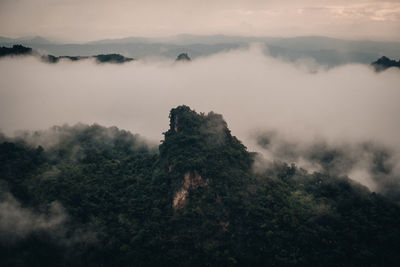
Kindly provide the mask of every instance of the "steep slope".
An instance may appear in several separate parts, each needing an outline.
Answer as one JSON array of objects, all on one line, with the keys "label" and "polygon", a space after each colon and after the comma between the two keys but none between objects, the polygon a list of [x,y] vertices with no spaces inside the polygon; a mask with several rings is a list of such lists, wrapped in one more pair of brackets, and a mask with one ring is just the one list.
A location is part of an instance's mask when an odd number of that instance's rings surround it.
[{"label": "steep slope", "polygon": [[[225,187],[234,186],[241,183],[240,178],[244,179],[251,167],[252,163],[251,155],[241,143],[241,142],[231,135],[226,123],[223,119],[221,115],[211,112],[207,115],[196,113],[186,106],[182,106],[171,110],[170,117],[170,128],[165,134],[165,139],[160,146],[160,154],[162,163],[172,177],[173,185],[178,184],[184,180],[184,187],[204,187],[211,184],[214,189],[221,190]],[[175,179],[176,175],[181,178]]]},{"label": "steep slope", "polygon": [[158,151],[139,136],[114,128],[82,125],[54,127],[47,131],[23,134],[16,138],[10,138],[0,135],[0,266],[319,266],[397,266],[400,259],[398,252],[400,248],[400,209],[398,204],[344,177],[339,177],[326,173],[309,173],[292,165],[277,161],[256,172],[252,167],[257,155],[247,151],[246,147],[232,134],[222,116],[211,112],[207,114],[197,113],[186,106],[180,106],[170,111],[170,124]]},{"label": "steep slope", "polygon": [[11,47],[0,47],[0,57],[13,56],[35,56],[39,58],[43,61],[49,63],[56,63],[63,59],[67,59],[72,61],[76,61],[83,60],[91,58],[95,59],[97,63],[114,63],[121,64],[127,62],[133,61],[133,58],[125,57],[119,54],[102,54],[90,56],[65,56],[43,55],[39,54],[39,53],[31,48],[20,45],[14,45]]}]

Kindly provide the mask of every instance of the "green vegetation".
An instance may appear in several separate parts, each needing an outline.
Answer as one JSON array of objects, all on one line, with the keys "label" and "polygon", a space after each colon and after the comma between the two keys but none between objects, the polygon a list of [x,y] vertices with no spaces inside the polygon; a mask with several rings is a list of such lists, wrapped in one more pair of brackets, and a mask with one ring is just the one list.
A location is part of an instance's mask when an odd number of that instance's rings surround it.
[{"label": "green vegetation", "polygon": [[187,53],[182,53],[178,55],[176,59],[176,61],[191,61],[191,59],[188,55]]},{"label": "green vegetation", "polygon": [[101,55],[87,56],[61,56],[57,57],[52,55],[45,55],[41,56],[41,59],[46,62],[51,63],[55,63],[59,62],[60,59],[66,59],[72,61],[76,61],[93,58],[96,59],[97,64],[98,63],[115,63],[119,64],[132,61],[134,60],[133,58],[125,57],[119,54],[99,54]]},{"label": "green vegetation", "polygon": [[400,60],[398,61],[392,60],[384,56],[382,56],[382,57],[375,61],[371,64],[375,69],[377,72],[382,71],[392,67],[400,68]]},{"label": "green vegetation", "polygon": [[[400,207],[393,201],[343,177],[319,173],[310,174],[294,165],[278,162],[257,172],[252,167],[257,155],[248,152],[245,146],[231,133],[221,115],[213,113],[199,114],[185,106],[179,106],[170,112],[170,126],[159,149],[146,143],[141,137],[119,129],[85,125],[54,127],[48,131],[23,135],[17,138],[0,137],[0,266],[9,266],[397,266],[400,259]],[[182,196],[179,206],[174,204],[174,198]]]},{"label": "green vegetation", "polygon": [[27,55],[31,55],[32,53],[32,49],[21,45],[14,45],[11,47],[0,47],[0,57],[10,56]]},{"label": "green vegetation", "polygon": [[128,58],[123,56],[119,54],[101,54],[99,55],[93,56],[99,63],[103,63],[107,62],[114,63],[123,63],[128,62],[133,60],[133,58]]},{"label": "green vegetation", "polygon": [[10,48],[6,47],[0,47],[0,58],[6,56],[18,56],[16,55],[22,56],[31,55],[40,57],[41,60],[48,63],[58,63],[62,59],[67,59],[71,61],[77,61],[92,58],[96,59],[96,63],[115,63],[119,64],[135,60],[133,58],[125,57],[119,54],[102,54],[91,56],[65,56],[43,55],[39,55],[39,53],[35,51],[31,48],[20,45],[14,45]]}]

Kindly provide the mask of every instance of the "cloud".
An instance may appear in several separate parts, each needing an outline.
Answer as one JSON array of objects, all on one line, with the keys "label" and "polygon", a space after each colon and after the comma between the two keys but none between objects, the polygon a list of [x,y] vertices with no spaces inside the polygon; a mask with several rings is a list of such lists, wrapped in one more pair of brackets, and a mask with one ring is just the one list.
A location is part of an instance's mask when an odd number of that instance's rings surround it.
[{"label": "cloud", "polygon": [[332,6],[326,7],[334,17],[338,19],[343,19],[364,21],[366,20],[379,21],[383,22],[386,21],[399,22],[400,20],[399,11],[400,13],[400,3],[391,2],[385,1],[379,2],[369,2],[365,3],[351,4],[336,6]]},{"label": "cloud", "polygon": [[372,181],[381,174],[374,173],[370,168],[358,167],[371,162],[367,152],[360,148],[361,144],[372,144],[377,147],[390,148],[391,174],[400,173],[399,159],[400,149],[400,124],[397,119],[400,112],[400,91],[398,87],[400,80],[400,70],[390,69],[378,74],[368,65],[348,65],[326,70],[315,68],[315,72],[310,72],[304,61],[294,65],[264,55],[260,48],[254,47],[249,50],[238,50],[198,59],[188,63],[175,63],[167,61],[137,61],[120,65],[98,65],[91,61],[73,62],[62,62],[56,65],[45,64],[33,58],[0,59],[0,129],[8,134],[21,129],[39,130],[66,123],[98,123],[105,126],[118,126],[156,141],[162,140],[162,134],[168,127],[168,114],[170,109],[184,103],[199,112],[214,111],[223,115],[233,133],[253,151],[262,151],[254,138],[254,132],[272,132],[277,136],[275,140],[283,140],[289,144],[294,144],[296,153],[308,153],[306,144],[316,144],[316,140],[322,140],[328,150],[339,146],[341,152],[344,145],[361,152],[346,152],[337,163],[361,156],[367,159],[351,166],[346,174],[362,178],[364,173],[375,176],[365,180]]},{"label": "cloud", "polygon": [[96,241],[95,233],[91,231],[89,225],[84,227],[76,227],[72,228],[68,225],[69,221],[68,215],[60,203],[56,202],[50,203],[48,209],[40,212],[24,206],[9,192],[0,187],[0,242],[11,246],[28,237],[32,234],[45,234],[49,236],[59,244],[61,245],[68,246],[78,243],[92,243]]},{"label": "cloud", "polygon": [[259,157],[258,161],[255,165],[256,171],[262,172],[266,170],[276,162],[282,162],[293,163],[309,172],[322,172],[337,177],[342,177],[346,176],[366,186],[372,191],[382,193],[395,199],[400,200],[400,173],[398,167],[400,167],[400,160],[398,151],[375,142],[346,142],[346,140],[337,140],[328,142],[324,139],[319,139],[308,141],[298,141],[289,139],[278,132],[270,131],[254,133],[254,137],[258,145],[261,150],[259,150],[263,157]]},{"label": "cloud", "polygon": [[2,35],[16,36],[27,35],[43,35],[62,39],[84,41],[105,38],[119,38],[129,36],[150,36],[171,35],[183,33],[202,34],[218,34],[287,36],[310,35],[325,35],[339,37],[352,38],[356,37],[392,40],[399,40],[398,28],[399,18],[398,14],[399,4],[396,0],[383,1],[375,0],[354,0],[350,1],[336,0],[323,1],[319,0],[305,0],[301,1],[291,0],[282,1],[271,0],[267,1],[253,0],[242,1],[238,0],[203,1],[185,0],[162,1],[158,0],[148,1],[134,1],[120,0],[116,1],[94,0],[79,1],[75,0],[20,0],[16,1],[2,0],[0,4],[0,31]]},{"label": "cloud", "polygon": [[63,227],[67,217],[66,213],[59,203],[55,202],[51,204],[48,213],[44,213],[42,214],[33,212],[27,208],[22,207],[20,203],[9,193],[1,193],[0,200],[0,242],[6,241],[11,242],[22,239],[34,232],[54,232],[59,231]]}]

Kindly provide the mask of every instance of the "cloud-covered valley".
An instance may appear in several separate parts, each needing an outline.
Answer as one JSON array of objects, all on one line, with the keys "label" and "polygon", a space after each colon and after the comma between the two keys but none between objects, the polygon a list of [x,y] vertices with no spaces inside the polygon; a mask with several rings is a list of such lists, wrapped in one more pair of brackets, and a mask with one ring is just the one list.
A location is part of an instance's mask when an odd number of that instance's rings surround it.
[{"label": "cloud-covered valley", "polygon": [[[400,122],[398,118],[400,111],[400,71],[394,68],[377,74],[369,65],[347,65],[327,70],[317,68],[311,73],[307,61],[291,64],[266,56],[257,46],[247,50],[238,50],[197,59],[191,62],[177,63],[166,61],[136,61],[120,65],[100,65],[90,60],[71,63],[66,61],[55,65],[43,63],[33,57],[0,59],[0,129],[9,136],[20,130],[40,130],[56,125],[81,123],[96,123],[107,126],[115,126],[139,134],[157,142],[162,139],[162,134],[168,127],[168,111],[178,105],[185,104],[199,112],[213,111],[223,115],[233,134],[243,141],[250,150],[260,152],[267,160],[280,160],[293,162],[310,170],[317,170],[343,167],[339,161],[345,161],[349,164],[339,175],[347,175],[367,185],[373,190],[384,191],[371,176],[374,172],[374,152],[383,150],[386,154],[384,166],[390,166],[390,178],[397,186],[400,170]],[[316,145],[324,151],[338,151],[339,158],[328,166],[322,164],[319,157],[310,155],[310,149]]]}]

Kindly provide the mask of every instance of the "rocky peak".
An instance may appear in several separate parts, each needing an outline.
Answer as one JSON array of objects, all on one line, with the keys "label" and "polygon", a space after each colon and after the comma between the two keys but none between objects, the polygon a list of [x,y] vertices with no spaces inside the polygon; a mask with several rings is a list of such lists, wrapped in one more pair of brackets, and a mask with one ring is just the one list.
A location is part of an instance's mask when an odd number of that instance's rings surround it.
[{"label": "rocky peak", "polygon": [[182,53],[178,55],[176,59],[176,61],[191,61],[191,59],[188,55],[187,53]]},{"label": "rocky peak", "polygon": [[227,124],[221,115],[211,112],[207,114],[202,113],[198,114],[187,106],[180,106],[171,110],[170,115],[170,126],[168,131],[164,133],[165,138],[159,148],[162,163],[166,172],[171,178],[174,193],[173,202],[174,209],[185,207],[190,191],[206,187],[216,187],[220,188],[235,183],[240,183],[240,177],[237,176],[246,172],[250,169],[252,163],[252,159],[251,155],[236,137],[232,136]]},{"label": "rocky peak", "polygon": [[374,66],[376,71],[382,71],[386,69],[391,67],[395,67],[400,68],[400,60],[398,61],[396,61],[384,56],[383,56],[371,64]]}]

